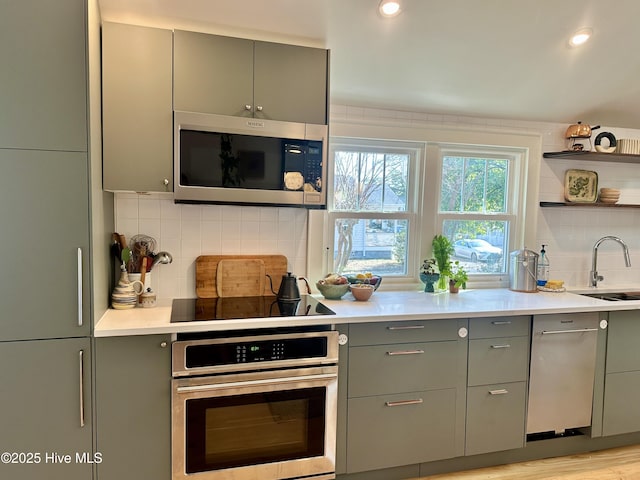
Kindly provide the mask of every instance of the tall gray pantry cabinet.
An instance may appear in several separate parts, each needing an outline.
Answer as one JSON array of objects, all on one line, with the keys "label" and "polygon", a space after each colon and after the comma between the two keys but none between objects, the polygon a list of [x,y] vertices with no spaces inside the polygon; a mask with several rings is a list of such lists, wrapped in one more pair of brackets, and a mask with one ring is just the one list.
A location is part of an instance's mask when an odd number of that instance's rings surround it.
[{"label": "tall gray pantry cabinet", "polygon": [[65,480],[90,479],[92,474],[92,435],[90,345],[90,249],[87,103],[86,2],[82,0],[58,0],[54,2],[22,0],[18,2],[3,2],[0,7],[0,30],[5,41],[0,42],[0,57],[3,61],[0,88],[0,223],[0,245],[5,253],[0,278],[0,370],[0,453],[5,452],[0,463],[0,478]]}]

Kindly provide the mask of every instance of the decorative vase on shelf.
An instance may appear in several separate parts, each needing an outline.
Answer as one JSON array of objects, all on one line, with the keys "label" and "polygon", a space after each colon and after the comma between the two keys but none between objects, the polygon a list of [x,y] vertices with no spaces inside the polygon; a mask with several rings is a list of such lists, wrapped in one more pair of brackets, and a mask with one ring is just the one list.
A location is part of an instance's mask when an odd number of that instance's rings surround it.
[{"label": "decorative vase on shelf", "polygon": [[429,273],[431,274],[424,273],[420,273],[420,279],[425,285],[424,292],[435,293],[434,284],[438,281],[441,276],[437,273]]}]

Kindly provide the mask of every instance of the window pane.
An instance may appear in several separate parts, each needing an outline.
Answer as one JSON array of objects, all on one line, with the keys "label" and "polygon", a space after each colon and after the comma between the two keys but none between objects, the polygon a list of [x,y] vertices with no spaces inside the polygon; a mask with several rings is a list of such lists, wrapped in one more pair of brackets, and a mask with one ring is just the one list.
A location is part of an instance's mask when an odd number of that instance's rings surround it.
[{"label": "window pane", "polygon": [[442,187],[440,201],[440,212],[493,213],[505,213],[507,209],[507,196],[509,160],[465,157],[444,156],[442,170]]},{"label": "window pane", "polygon": [[373,219],[337,218],[335,222],[334,261],[334,271],[340,273],[359,273],[370,272],[377,274],[405,275],[407,271],[407,237],[408,221],[392,219]]},{"label": "window pane", "polygon": [[375,211],[386,212],[407,210],[407,193],[409,158],[409,154],[392,154],[369,152],[335,151],[334,158],[334,211]]},{"label": "window pane", "polygon": [[508,221],[456,220],[444,220],[443,225],[443,234],[453,241],[454,251],[454,259],[460,261],[468,273],[505,273],[505,254],[508,235]]}]

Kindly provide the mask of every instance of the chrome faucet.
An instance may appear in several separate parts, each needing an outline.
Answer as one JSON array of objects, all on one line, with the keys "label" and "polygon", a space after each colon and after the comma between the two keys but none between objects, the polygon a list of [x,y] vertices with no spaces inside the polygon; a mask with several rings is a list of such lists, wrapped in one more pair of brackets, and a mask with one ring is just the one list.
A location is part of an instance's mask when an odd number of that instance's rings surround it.
[{"label": "chrome faucet", "polygon": [[599,239],[595,244],[593,248],[592,257],[592,269],[590,273],[590,287],[597,287],[598,281],[601,281],[605,278],[597,273],[597,258],[598,246],[606,240],[612,240],[618,243],[622,246],[625,262],[626,267],[631,267],[629,252],[628,248],[624,241],[617,237],[613,236],[606,236]]}]

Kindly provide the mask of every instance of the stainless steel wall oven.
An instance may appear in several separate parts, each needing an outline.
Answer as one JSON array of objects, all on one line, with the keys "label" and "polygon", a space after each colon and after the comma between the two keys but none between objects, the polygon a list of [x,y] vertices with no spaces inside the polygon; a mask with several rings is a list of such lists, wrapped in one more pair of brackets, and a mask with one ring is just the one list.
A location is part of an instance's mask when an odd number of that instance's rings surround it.
[{"label": "stainless steel wall oven", "polygon": [[173,480],[194,479],[198,480],[245,479],[275,480],[300,478],[318,480],[335,479],[335,441],[337,406],[337,389],[338,333],[333,330],[296,333],[282,333],[214,339],[178,340],[172,345],[172,422]]}]

